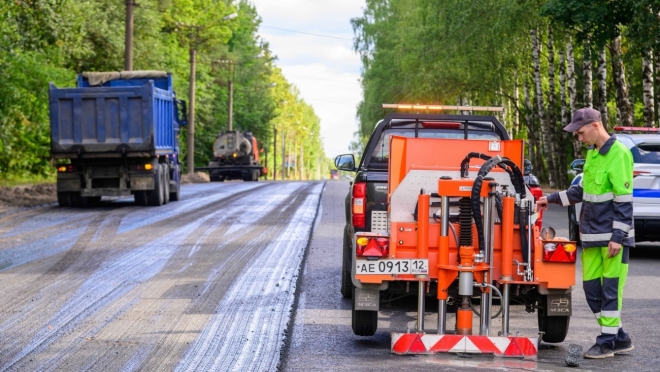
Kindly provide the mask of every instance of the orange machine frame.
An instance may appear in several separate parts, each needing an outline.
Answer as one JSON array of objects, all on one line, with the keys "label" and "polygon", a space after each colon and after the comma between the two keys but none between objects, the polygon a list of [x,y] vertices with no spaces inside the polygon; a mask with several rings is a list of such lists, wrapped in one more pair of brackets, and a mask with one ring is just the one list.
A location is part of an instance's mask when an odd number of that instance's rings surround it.
[{"label": "orange machine frame", "polygon": [[[522,170],[524,149],[523,140],[504,140],[500,141],[484,140],[413,138],[392,136],[390,140],[389,199],[410,170],[426,170],[459,171],[461,162],[470,151],[495,156],[507,157]],[[453,237],[440,237],[440,222],[421,222],[421,213],[418,222],[390,221],[390,258],[429,258],[429,272],[427,280],[437,279],[441,277],[439,282],[448,287],[457,275],[456,265],[447,265],[439,259],[440,246],[447,244],[449,262],[456,263],[459,256],[468,257],[465,249],[459,250]],[[542,248],[540,243],[538,227],[533,227],[533,252],[534,281],[525,281],[515,268],[513,260],[522,261],[522,253],[520,245],[520,225],[514,225],[503,239],[513,245],[511,251],[505,250],[504,255],[511,255],[511,267],[502,267],[503,244],[502,225],[495,224],[492,243],[494,251],[491,261],[493,268],[492,280],[502,283],[535,285],[543,283],[548,288],[569,288],[575,285],[575,265],[547,262],[542,262]],[[471,188],[474,179],[455,180],[438,182],[438,195],[469,196],[466,186]],[[363,283],[380,283],[384,281],[401,280],[417,281],[421,279],[412,275],[358,275],[354,278]],[[488,265],[474,265],[475,279],[479,280]],[[476,228],[472,225],[472,233],[475,246],[471,247],[475,254],[479,252]],[[484,160],[475,157],[470,164],[472,166],[484,164]],[[484,185],[479,196],[484,197],[488,196],[489,188]],[[502,280],[502,274],[510,274],[511,279]],[[438,288],[438,297],[442,296],[443,289]],[[505,172],[500,169],[493,169],[492,172]],[[456,232],[459,228],[458,224],[453,224]],[[419,235],[426,237],[420,242]],[[448,242],[440,244],[443,239]],[[500,145],[492,145],[495,141]]]}]

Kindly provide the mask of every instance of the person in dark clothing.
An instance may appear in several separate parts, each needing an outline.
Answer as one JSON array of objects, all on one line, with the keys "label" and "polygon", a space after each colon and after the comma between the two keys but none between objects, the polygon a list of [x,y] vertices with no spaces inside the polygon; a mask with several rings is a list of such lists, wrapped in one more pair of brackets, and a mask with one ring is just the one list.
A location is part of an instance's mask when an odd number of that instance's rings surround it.
[{"label": "person in dark clothing", "polygon": [[583,286],[588,304],[600,326],[602,332],[596,339],[596,343],[584,354],[585,358],[605,358],[634,350],[630,337],[623,329],[621,322],[621,313],[624,288],[628,271],[629,249],[635,245],[634,236],[633,205],[632,185],[633,181],[633,158],[628,148],[622,143],[609,135],[602,124],[599,111],[589,108],[583,108],[575,112],[571,123],[563,129],[575,133],[580,141],[589,146],[581,182],[564,191],[552,193],[545,197],[538,198],[537,205],[546,209],[548,203],[560,204],[566,206],[582,202],[580,221],[580,236],[582,243],[582,252],[581,257],[583,276]]}]

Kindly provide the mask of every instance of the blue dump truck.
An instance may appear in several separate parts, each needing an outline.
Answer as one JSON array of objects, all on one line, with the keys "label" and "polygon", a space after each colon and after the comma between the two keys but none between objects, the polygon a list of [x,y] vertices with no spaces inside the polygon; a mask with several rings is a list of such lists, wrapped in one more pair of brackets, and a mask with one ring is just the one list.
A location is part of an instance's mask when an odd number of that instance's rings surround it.
[{"label": "blue dump truck", "polygon": [[51,83],[49,90],[49,103],[51,130],[51,156],[57,168],[57,190],[59,206],[81,207],[97,204],[103,196],[134,196],[136,204],[157,206],[180,199],[181,165],[179,161],[179,133],[186,117],[186,102],[177,100],[172,85],[172,77],[170,73],[159,71],[128,71],[124,72],[104,72],[84,73],[78,76],[77,88],[58,88]]}]

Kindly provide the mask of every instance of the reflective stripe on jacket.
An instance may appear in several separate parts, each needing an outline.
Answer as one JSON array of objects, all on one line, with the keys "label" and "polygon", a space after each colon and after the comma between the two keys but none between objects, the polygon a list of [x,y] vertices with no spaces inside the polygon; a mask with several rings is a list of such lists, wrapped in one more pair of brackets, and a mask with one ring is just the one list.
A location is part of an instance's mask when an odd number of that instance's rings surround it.
[{"label": "reflective stripe on jacket", "polygon": [[580,183],[565,191],[552,193],[547,198],[549,203],[554,203],[566,206],[582,202],[580,221],[580,235],[583,247],[607,247],[610,240],[633,248],[634,244],[633,198],[633,164],[632,155],[627,147],[615,138],[611,136],[598,151],[593,146],[588,150],[583,171],[583,177]]}]

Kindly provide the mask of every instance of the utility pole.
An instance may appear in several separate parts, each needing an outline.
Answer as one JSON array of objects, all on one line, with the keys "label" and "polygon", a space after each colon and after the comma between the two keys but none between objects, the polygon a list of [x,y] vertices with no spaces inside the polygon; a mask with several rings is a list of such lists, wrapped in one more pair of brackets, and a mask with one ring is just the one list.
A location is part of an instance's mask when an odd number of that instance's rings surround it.
[{"label": "utility pole", "polygon": [[187,143],[188,147],[187,162],[187,166],[188,174],[194,174],[194,124],[195,102],[196,64],[196,52],[195,46],[192,46],[190,50],[190,81],[189,85],[190,89],[189,96],[189,117],[187,125],[188,129]]},{"label": "utility pole", "polygon": [[283,181],[285,179],[286,171],[286,162],[285,155],[286,147],[285,143],[286,139],[285,136],[285,132],[282,132],[282,172],[281,177]]},{"label": "utility pole", "polygon": [[[263,145],[263,147],[265,152],[265,167],[269,166],[268,165],[268,146],[266,142],[264,147]],[[268,180],[268,172],[266,172],[265,176],[265,180]]]},{"label": "utility pole", "polygon": [[[189,32],[187,36],[189,42],[190,58],[190,74],[189,113],[187,137],[187,145],[188,149],[187,158],[187,173],[190,174],[194,173],[194,127],[195,105],[195,93],[196,71],[196,61],[197,49],[202,46],[205,42],[209,41],[209,39],[200,40],[200,30],[205,28],[208,26],[186,24],[177,22],[177,27],[192,29],[193,31]],[[239,16],[237,13],[233,13],[222,18],[221,21],[228,21]]]},{"label": "utility pole", "polygon": [[277,129],[275,126],[274,130],[273,147],[274,148],[273,153],[273,172],[274,172],[273,176],[273,180],[276,180],[277,178],[276,174],[277,172],[276,161],[277,147],[276,142],[277,144]]},{"label": "utility pole", "polygon": [[233,129],[233,81],[230,76],[230,79],[228,83],[229,94],[228,111],[228,131],[232,131]]},{"label": "utility pole", "polygon": [[132,71],[133,67],[133,31],[134,27],[133,16],[133,10],[136,3],[132,0],[125,0],[126,9],[125,30],[125,52],[124,71]]}]

